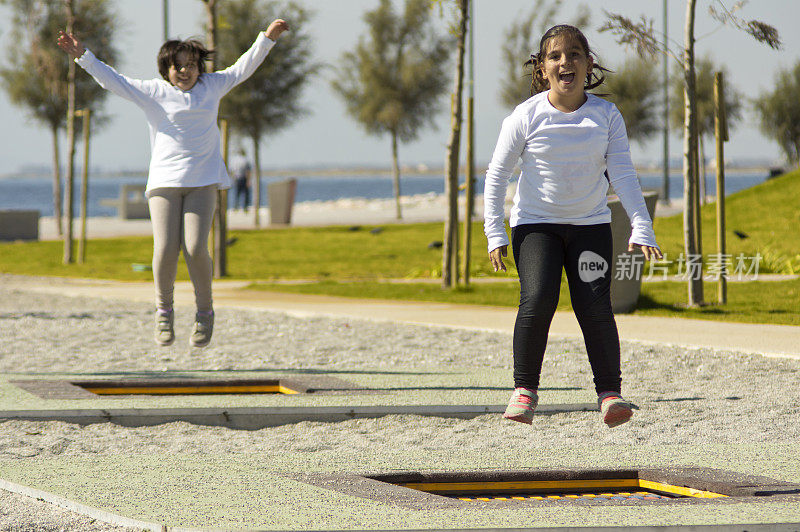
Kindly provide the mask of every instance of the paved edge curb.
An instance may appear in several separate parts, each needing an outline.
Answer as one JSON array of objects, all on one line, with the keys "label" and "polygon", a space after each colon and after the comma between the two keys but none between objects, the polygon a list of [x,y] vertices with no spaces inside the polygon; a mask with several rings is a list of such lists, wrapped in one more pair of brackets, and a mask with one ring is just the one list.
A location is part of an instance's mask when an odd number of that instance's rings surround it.
[{"label": "paved edge curb", "polygon": [[[620,527],[616,526],[590,527],[548,527],[526,528],[490,528],[470,529],[470,532],[595,532],[599,531],[606,532],[795,532],[800,528],[800,523],[786,523],[766,524],[760,523],[755,524],[707,525],[673,525]],[[417,529],[415,530],[404,530],[401,532],[451,532],[455,529]]]},{"label": "paved edge curb", "polygon": [[[415,415],[467,419],[488,414],[498,414],[505,411],[506,405],[402,405],[398,406],[318,407],[273,407],[259,408],[255,407],[225,408],[101,409],[29,410],[0,411],[0,420],[60,421],[85,425],[95,423],[111,422],[124,426],[149,426],[179,421],[183,421],[200,425],[219,426],[237,429],[250,430],[308,421],[325,422],[337,422],[360,418],[374,418],[390,415]],[[542,415],[550,415],[560,413],[598,411],[598,406],[593,403],[539,405],[535,413]]]},{"label": "paved edge curb", "polygon": [[136,527],[145,530],[156,532],[166,532],[168,527],[159,523],[144,521],[126,517],[70,500],[64,497],[49,492],[13,483],[0,478],[0,489],[46,502],[61,508],[66,509],[115,526]]}]

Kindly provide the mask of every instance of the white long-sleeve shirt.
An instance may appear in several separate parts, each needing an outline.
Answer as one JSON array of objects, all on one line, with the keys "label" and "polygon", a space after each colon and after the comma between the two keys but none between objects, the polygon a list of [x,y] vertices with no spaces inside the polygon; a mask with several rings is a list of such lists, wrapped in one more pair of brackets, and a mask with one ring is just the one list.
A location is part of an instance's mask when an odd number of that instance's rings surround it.
[{"label": "white long-sleeve shirt", "polygon": [[221,155],[219,129],[217,125],[218,109],[221,98],[234,87],[251,76],[263,61],[275,43],[261,32],[252,46],[229,68],[217,72],[201,74],[191,90],[183,91],[162,79],[141,80],[125,77],[98,59],[88,49],[76,62],[104,88],[138,105],[145,113],[150,132],[151,156],[146,191],[164,187],[195,187],[216,185],[220,188],[230,188],[230,180]]},{"label": "white long-sleeve shirt", "polygon": [[[549,101],[546,91],[537,94],[518,106],[504,121],[494,153],[486,174],[484,198],[485,212],[485,229],[489,252],[509,243],[504,224],[504,207],[507,185],[517,162],[521,157],[521,172],[510,216],[510,225],[514,227],[522,224],[547,223],[586,225],[611,223],[611,212],[606,201],[610,181],[631,221],[632,227],[631,243],[652,246],[656,245],[652,224],[632,161],[624,122],[615,104],[588,93],[587,101],[575,112],[565,113],[555,108]],[[607,169],[609,180],[603,174]]]}]

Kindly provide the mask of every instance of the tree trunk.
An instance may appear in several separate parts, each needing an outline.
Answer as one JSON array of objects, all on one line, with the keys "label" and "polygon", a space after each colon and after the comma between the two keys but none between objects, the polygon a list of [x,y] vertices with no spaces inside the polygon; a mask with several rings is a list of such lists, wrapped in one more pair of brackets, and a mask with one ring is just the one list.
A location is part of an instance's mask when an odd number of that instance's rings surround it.
[{"label": "tree trunk", "polygon": [[465,43],[468,15],[468,0],[458,0],[460,16],[457,38],[457,43],[455,87],[451,102],[451,130],[447,150],[445,177],[445,192],[448,202],[448,208],[445,223],[443,249],[442,288],[451,288],[458,280],[458,181],[462,111],[462,99],[464,68]]},{"label": "tree trunk", "polygon": [[53,196],[54,218],[58,237],[63,236],[62,223],[62,210],[61,206],[62,198],[61,184],[60,163],[60,155],[58,139],[58,130],[57,126],[51,126],[51,133],[53,149],[52,153],[53,157]]},{"label": "tree trunk", "polygon": [[[64,234],[63,263],[69,264],[74,262],[73,251],[73,216],[74,168],[75,138],[75,62],[70,59],[68,69],[68,95],[67,126],[67,168],[65,202],[66,230]],[[74,21],[73,4],[72,0],[66,0],[67,22],[67,33],[73,33]]]},{"label": "tree trunk", "polygon": [[684,60],[683,64],[685,81],[684,86],[684,151],[683,155],[684,199],[684,211],[683,215],[684,229],[684,241],[685,257],[687,261],[688,285],[688,306],[697,306],[703,303],[703,293],[702,276],[691,270],[688,265],[689,261],[699,260],[699,266],[702,270],[702,256],[698,256],[696,245],[697,228],[695,224],[697,219],[696,213],[697,203],[696,193],[697,173],[697,151],[696,104],[696,82],[694,64],[694,25],[696,0],[687,0],[686,8]]},{"label": "tree trunk", "polygon": [[260,139],[255,136],[252,137],[253,145],[254,162],[252,186],[253,190],[253,197],[252,195],[254,218],[254,228],[260,228],[260,201],[261,197],[260,188],[261,181],[260,164],[260,153],[259,149]]},{"label": "tree trunk", "polygon": [[[206,7],[207,28],[206,43],[208,50],[214,50],[216,42],[216,8],[217,0],[203,0]],[[213,72],[216,70],[217,63],[216,54],[212,54],[206,62],[208,71]]]},{"label": "tree trunk", "polygon": [[397,134],[396,130],[391,132],[392,144],[393,181],[393,185],[396,210],[396,219],[402,219],[401,202],[400,177],[398,150]]},{"label": "tree trunk", "polygon": [[163,41],[166,42],[169,38],[169,0],[162,0],[163,26]]}]

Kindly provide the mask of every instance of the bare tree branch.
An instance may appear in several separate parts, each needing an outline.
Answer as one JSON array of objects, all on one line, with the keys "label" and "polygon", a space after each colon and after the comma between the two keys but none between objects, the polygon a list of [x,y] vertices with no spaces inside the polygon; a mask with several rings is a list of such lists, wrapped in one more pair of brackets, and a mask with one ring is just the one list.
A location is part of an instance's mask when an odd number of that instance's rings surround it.
[{"label": "bare tree branch", "polygon": [[653,29],[653,19],[647,19],[642,15],[639,22],[635,23],[623,15],[608,12],[604,10],[607,20],[597,31],[604,32],[610,32],[617,37],[618,44],[623,44],[635,49],[638,55],[644,59],[652,58],[660,52],[680,63],[683,59],[677,55],[668,47],[667,43],[658,41],[658,33]]},{"label": "bare tree branch", "polygon": [[615,35],[619,44],[624,44],[635,48],[638,55],[644,59],[649,58],[653,58],[661,49],[661,43],[656,39],[652,19],[647,19],[643,14],[638,23],[634,23],[631,19],[619,14],[609,13],[604,11],[608,20],[599,29],[600,33],[608,31]]},{"label": "bare tree branch", "polygon": [[750,34],[757,40],[766,44],[776,50],[781,49],[782,45],[777,29],[760,21],[752,20],[747,23],[747,27],[746,31]]},{"label": "bare tree branch", "polygon": [[755,20],[746,21],[735,15],[736,11],[742,8],[746,4],[743,0],[736,3],[733,8],[729,9],[723,4],[721,0],[716,0],[722,10],[717,10],[713,4],[709,8],[709,13],[711,17],[725,25],[731,25],[749,34],[759,42],[763,43],[776,50],[781,49],[782,45],[779,34],[776,28],[761,21]]}]

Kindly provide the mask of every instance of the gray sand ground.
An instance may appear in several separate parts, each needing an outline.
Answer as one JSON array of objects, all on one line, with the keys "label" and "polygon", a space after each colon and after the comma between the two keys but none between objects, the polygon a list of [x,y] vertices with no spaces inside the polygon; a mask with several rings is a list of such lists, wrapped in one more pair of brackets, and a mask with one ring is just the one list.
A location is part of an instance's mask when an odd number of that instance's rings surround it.
[{"label": "gray sand ground", "polygon": [[[503,421],[497,414],[466,420],[402,416],[331,423],[300,423],[250,432],[174,423],[153,427],[127,428],[109,424],[81,426],[59,422],[8,421],[0,424],[0,459],[34,460],[57,456],[96,457],[149,453],[175,453],[193,455],[256,454],[281,448],[287,452],[337,454],[343,461],[368,451],[374,457],[420,446],[433,453],[483,451],[520,445],[526,449],[623,444],[672,445],[735,444],[739,442],[797,443],[800,433],[800,360],[764,357],[740,353],[622,342],[624,392],[641,407],[632,422],[612,431],[603,428],[596,413],[570,413],[538,418],[533,428]],[[0,373],[164,370],[213,370],[311,368],[324,370],[351,369],[422,369],[432,367],[508,368],[511,389],[510,335],[506,334],[328,318],[298,318],[270,312],[223,309],[218,311],[216,336],[208,349],[190,351],[185,345],[192,309],[177,308],[178,343],[168,348],[156,348],[152,343],[150,305],[93,298],[70,298],[36,294],[13,286],[0,275]],[[32,499],[0,491],[0,530],[122,530]],[[573,339],[550,339],[541,383],[556,382],[589,388],[591,377],[582,342]],[[793,477],[800,477],[797,465]]]}]

